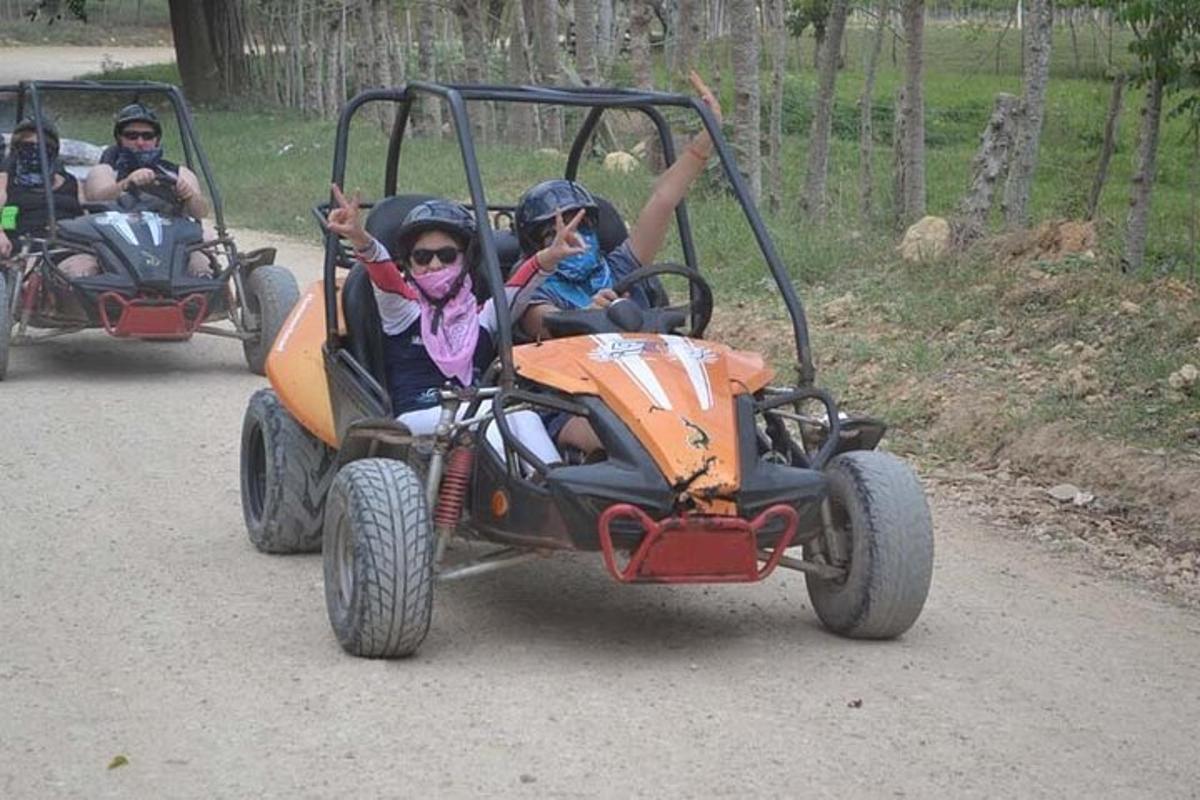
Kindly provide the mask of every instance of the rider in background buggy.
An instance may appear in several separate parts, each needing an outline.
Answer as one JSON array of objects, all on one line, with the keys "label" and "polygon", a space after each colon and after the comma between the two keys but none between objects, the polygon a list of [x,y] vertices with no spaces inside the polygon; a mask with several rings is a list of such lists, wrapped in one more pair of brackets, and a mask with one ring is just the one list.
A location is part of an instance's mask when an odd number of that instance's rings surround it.
[{"label": "rider in background buggy", "polygon": [[[13,128],[8,154],[0,163],[0,259],[10,258],[19,245],[14,241],[24,237],[41,238],[46,236],[49,218],[43,174],[39,157],[37,125],[34,119],[28,117]],[[46,137],[46,151],[56,216],[61,219],[82,215],[83,190],[76,178],[64,169],[59,160],[60,137],[56,125],[43,118],[41,127]],[[58,267],[68,274],[99,270],[95,257],[76,253],[60,262]]]},{"label": "rider in background buggy", "polygon": [[[86,199],[93,201],[115,201],[125,192],[134,191],[155,197],[161,209],[170,216],[188,216],[202,220],[209,212],[209,204],[202,194],[196,175],[185,166],[164,159],[161,145],[162,127],[154,111],[141,103],[133,103],[121,109],[116,116],[113,129],[115,145],[106,149],[99,163],[89,171],[85,185]],[[188,271],[193,276],[209,276],[211,272],[210,260],[201,252],[195,251],[189,256]],[[205,238],[213,238],[206,225]]]}]

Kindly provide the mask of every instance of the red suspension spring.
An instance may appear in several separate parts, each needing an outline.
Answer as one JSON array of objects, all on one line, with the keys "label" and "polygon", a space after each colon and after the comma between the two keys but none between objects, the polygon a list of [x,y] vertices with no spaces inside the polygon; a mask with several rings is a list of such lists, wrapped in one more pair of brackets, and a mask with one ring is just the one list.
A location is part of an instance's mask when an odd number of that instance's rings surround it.
[{"label": "red suspension spring", "polygon": [[447,526],[451,528],[457,525],[469,485],[474,455],[473,448],[469,446],[459,446],[452,450],[447,456],[445,469],[440,487],[437,505],[434,518],[436,527],[440,529]]}]

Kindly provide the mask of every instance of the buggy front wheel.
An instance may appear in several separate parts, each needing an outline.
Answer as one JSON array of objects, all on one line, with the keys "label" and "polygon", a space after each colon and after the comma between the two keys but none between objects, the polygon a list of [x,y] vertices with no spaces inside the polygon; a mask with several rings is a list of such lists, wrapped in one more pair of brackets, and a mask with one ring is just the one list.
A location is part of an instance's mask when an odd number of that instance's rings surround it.
[{"label": "buggy front wheel", "polygon": [[247,308],[258,320],[258,327],[254,337],[243,341],[245,357],[250,370],[258,374],[265,374],[266,360],[275,339],[289,314],[299,298],[299,289],[295,278],[289,270],[279,265],[264,265],[253,270],[245,282],[246,295],[244,302]]},{"label": "buggy front wheel", "polygon": [[843,579],[824,579],[810,574],[805,577],[812,606],[823,624],[834,633],[853,638],[882,639],[897,637],[914,624],[925,603],[932,576],[933,536],[931,516],[919,479],[906,463],[892,455],[877,451],[851,451],[835,457],[826,468],[829,485],[831,528],[823,534],[840,538],[839,550],[849,558]]},{"label": "buggy front wheel", "polygon": [[323,550],[325,595],[330,622],[341,646],[352,655],[375,658],[407,657],[416,651],[428,632],[432,611],[434,540],[422,485],[413,469],[402,461],[374,458],[351,462],[337,473],[326,503]]}]

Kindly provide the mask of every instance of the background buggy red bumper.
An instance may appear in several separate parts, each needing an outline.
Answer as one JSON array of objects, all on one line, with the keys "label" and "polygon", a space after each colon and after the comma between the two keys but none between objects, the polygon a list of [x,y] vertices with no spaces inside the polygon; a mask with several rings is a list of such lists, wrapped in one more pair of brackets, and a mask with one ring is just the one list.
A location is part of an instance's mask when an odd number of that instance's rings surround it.
[{"label": "background buggy red bumper", "polygon": [[106,332],[115,337],[132,337],[148,339],[186,339],[191,337],[207,315],[207,299],[203,294],[197,293],[190,294],[178,300],[155,297],[137,297],[129,299],[116,292],[108,291],[98,296],[98,310],[101,321]]},{"label": "background buggy red bumper", "polygon": [[[625,583],[643,582],[676,583],[752,582],[766,578],[775,568],[797,532],[798,514],[792,506],[781,504],[772,506],[750,521],[736,517],[685,515],[655,521],[639,508],[628,504],[617,504],[605,510],[599,518],[599,536],[605,564],[615,579]],[[623,518],[634,519],[646,533],[623,567],[618,567],[612,532],[613,521]],[[783,521],[785,528],[765,564],[759,566],[758,532],[774,520]]]}]

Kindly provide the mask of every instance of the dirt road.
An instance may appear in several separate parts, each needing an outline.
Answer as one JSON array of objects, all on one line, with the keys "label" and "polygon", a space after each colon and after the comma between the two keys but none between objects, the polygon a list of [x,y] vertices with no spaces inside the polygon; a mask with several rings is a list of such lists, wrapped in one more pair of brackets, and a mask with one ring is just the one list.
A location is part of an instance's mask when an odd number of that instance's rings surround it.
[{"label": "dirt road", "polygon": [[[124,343],[90,334],[16,349],[0,397],[6,421],[0,447],[0,798],[438,796],[1195,797],[1200,780],[1195,741],[1199,708],[1200,617],[974,520],[969,511],[935,497],[938,550],[932,595],[918,626],[897,643],[849,643],[822,632],[808,606],[801,576],[787,573],[752,587],[688,588],[617,587],[594,558],[549,560],[438,589],[433,629],[417,659],[390,663],[355,660],[340,652],[325,620],[319,557],[276,558],[256,554],[243,534],[237,474],[240,419],[247,396],[264,382],[246,371],[237,343],[203,338],[184,345]],[[313,254],[288,246],[280,260],[299,265],[303,283],[315,276]]]},{"label": "dirt road", "polygon": [[32,46],[0,47],[0,85],[13,83],[26,79],[56,80],[67,79],[83,74],[100,71],[106,63],[128,67],[174,61],[174,49],[168,47]]}]

